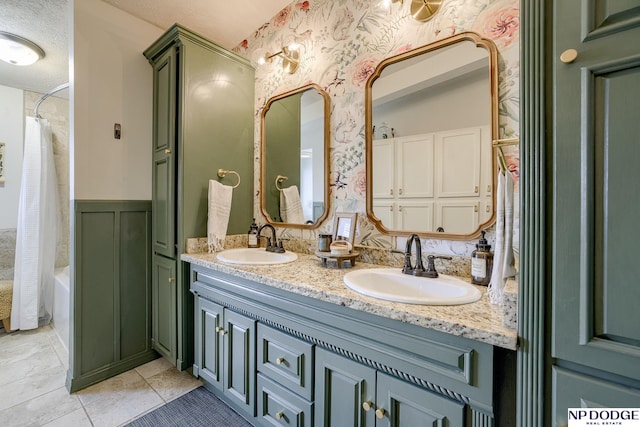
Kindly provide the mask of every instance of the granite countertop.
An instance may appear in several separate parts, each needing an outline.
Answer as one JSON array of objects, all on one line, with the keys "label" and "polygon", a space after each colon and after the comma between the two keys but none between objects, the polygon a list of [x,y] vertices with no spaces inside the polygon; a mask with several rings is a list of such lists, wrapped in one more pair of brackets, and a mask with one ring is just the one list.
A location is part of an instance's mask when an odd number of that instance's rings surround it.
[{"label": "granite countertop", "polygon": [[237,276],[276,288],[384,317],[471,339],[512,350],[516,350],[517,336],[516,330],[505,327],[503,308],[489,303],[485,287],[481,286],[476,287],[483,293],[481,299],[475,303],[453,306],[429,306],[390,302],[365,296],[353,291],[343,284],[343,275],[354,269],[373,268],[382,266],[363,263],[358,263],[352,268],[323,267],[319,258],[312,255],[298,254],[298,259],[292,263],[263,266],[237,265],[227,264],[217,261],[215,254],[200,253],[181,255],[182,261]]}]

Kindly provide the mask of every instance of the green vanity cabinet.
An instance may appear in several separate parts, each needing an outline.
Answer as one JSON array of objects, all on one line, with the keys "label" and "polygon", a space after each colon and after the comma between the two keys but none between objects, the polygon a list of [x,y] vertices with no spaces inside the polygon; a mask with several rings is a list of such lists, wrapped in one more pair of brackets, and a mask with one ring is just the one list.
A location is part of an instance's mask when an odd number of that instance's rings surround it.
[{"label": "green vanity cabinet", "polygon": [[336,426],[383,426],[412,427],[416,425],[439,425],[467,427],[493,426],[500,420],[511,420],[513,415],[501,388],[505,361],[498,350],[490,345],[363,312],[270,286],[200,265],[191,264],[190,288],[196,299],[195,336],[196,360],[193,373],[202,379],[206,387],[243,414],[255,425]]},{"label": "green vanity cabinet", "polygon": [[364,426],[394,426],[442,425],[459,426],[465,425],[465,405],[381,372],[324,349],[318,349],[316,357],[316,425]]},{"label": "green vanity cabinet", "polygon": [[195,346],[194,374],[205,380],[223,393],[226,398],[233,402],[233,408],[250,417],[254,417],[255,409],[255,351],[256,321],[203,298],[199,296],[196,301]]},{"label": "green vanity cabinet", "polygon": [[[174,264],[175,293],[172,303],[159,296],[154,297],[153,313],[153,344],[155,349],[182,370],[191,367],[193,360],[193,298],[189,292],[188,268],[178,260],[178,255],[185,252],[187,239],[207,237],[208,197],[209,180],[216,179],[227,185],[236,185],[234,174],[221,179],[217,175],[218,169],[233,170],[240,175],[243,184],[233,190],[232,213],[228,228],[228,234],[243,234],[252,220],[253,193],[251,185],[253,181],[254,69],[247,60],[176,24],[143,53],[153,67],[153,105],[152,248],[157,261],[161,257]],[[162,289],[165,278],[153,276],[154,290]],[[154,275],[161,270],[154,268]]]}]

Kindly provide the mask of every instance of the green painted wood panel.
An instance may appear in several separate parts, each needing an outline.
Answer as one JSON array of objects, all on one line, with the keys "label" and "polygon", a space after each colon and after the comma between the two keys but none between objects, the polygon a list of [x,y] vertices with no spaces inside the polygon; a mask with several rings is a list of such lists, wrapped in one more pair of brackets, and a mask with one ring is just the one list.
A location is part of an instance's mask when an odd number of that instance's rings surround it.
[{"label": "green painted wood panel", "polygon": [[78,366],[80,375],[86,375],[114,362],[116,358],[116,351],[117,331],[114,327],[114,315],[118,296],[117,283],[116,235],[115,212],[83,212],[80,218],[80,226],[82,230],[80,247],[81,253],[76,253],[77,265],[76,286],[82,286],[82,295],[76,307],[81,313],[74,326],[79,330],[79,341],[75,344],[81,355]]},{"label": "green painted wood panel", "polygon": [[153,323],[152,340],[153,348],[174,364],[176,363],[177,353],[177,347],[176,343],[177,337],[176,326],[177,294],[176,260],[158,255],[154,255],[153,260],[152,313]]},{"label": "green painted wood panel", "polygon": [[251,416],[255,416],[255,394],[256,390],[255,381],[255,359],[256,321],[230,310],[225,309],[224,314],[223,363],[224,393],[240,407],[243,411]]},{"label": "green painted wood panel", "polygon": [[[371,427],[375,426],[375,397],[376,371],[373,369],[326,350],[318,348],[316,352],[315,371],[315,425],[323,425],[327,427],[363,427],[367,426]],[[366,402],[371,402],[371,410],[365,411],[362,406]]]},{"label": "green painted wood panel", "polygon": [[[603,12],[603,2],[555,1],[555,17],[557,24],[554,41],[554,75],[553,204],[554,208],[552,240],[553,250],[552,295],[553,301],[552,356],[592,368],[640,381],[640,336],[637,331],[640,315],[636,307],[640,292],[636,282],[640,274],[640,264],[636,259],[640,230],[635,212],[640,208],[640,197],[632,186],[639,181],[640,135],[640,52],[636,42],[640,39],[639,10],[628,3],[611,10],[616,19],[599,21],[592,18]],[[574,62],[566,64],[559,60],[560,53],[569,48],[577,49],[579,55]]]},{"label": "green painted wood panel", "polygon": [[[568,426],[568,408],[638,408],[640,404],[640,390],[611,382],[595,377],[574,372],[555,366],[552,370],[553,403],[552,410],[553,426]],[[602,420],[599,425],[606,425]],[[616,425],[612,421],[610,425]],[[595,420],[593,425],[597,425]]]},{"label": "green painted wood panel", "polygon": [[194,373],[214,386],[222,391],[222,341],[217,329],[222,326],[223,307],[217,304],[211,302],[203,298],[197,297],[196,305],[195,342],[196,347],[194,362]]},{"label": "green painted wood panel", "polygon": [[146,210],[122,212],[120,216],[120,233],[119,240],[120,244],[119,263],[119,300],[120,314],[119,319],[120,349],[120,358],[125,359],[147,351],[151,337],[151,307],[148,301],[150,301],[151,287],[150,255],[149,246],[151,230],[151,212]]},{"label": "green painted wood panel", "polygon": [[66,388],[75,391],[113,376],[156,358],[157,354],[151,348],[150,336],[151,320],[150,314],[151,260],[151,201],[98,201],[76,200],[73,218],[73,248],[71,298],[72,304],[70,324],[70,362]]},{"label": "green painted wood panel", "polygon": [[153,248],[156,253],[173,258],[176,254],[176,228],[175,224],[176,204],[176,149],[175,121],[176,113],[177,57],[175,49],[168,49],[153,67],[154,94],[153,139],[153,168],[152,172],[153,192]]},{"label": "green painted wood panel", "polygon": [[384,410],[385,414],[383,418],[377,420],[376,427],[434,426],[464,426],[466,409],[464,404],[454,401],[419,388],[401,380],[379,372],[377,376],[376,393],[377,408]]}]

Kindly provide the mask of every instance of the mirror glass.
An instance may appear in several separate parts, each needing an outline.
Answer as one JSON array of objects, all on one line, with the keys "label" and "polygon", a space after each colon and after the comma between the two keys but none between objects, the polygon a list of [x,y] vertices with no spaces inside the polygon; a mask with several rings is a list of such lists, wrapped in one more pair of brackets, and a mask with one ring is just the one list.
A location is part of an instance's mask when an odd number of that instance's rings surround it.
[{"label": "mirror glass", "polygon": [[328,213],[328,193],[329,101],[328,94],[315,84],[311,84],[269,99],[263,110],[261,124],[261,210],[269,223],[296,228],[317,228]]},{"label": "mirror glass", "polygon": [[466,239],[479,235],[480,230],[495,222],[494,189],[496,170],[492,144],[497,128],[497,85],[496,50],[491,41],[480,38],[476,33],[463,33],[382,61],[368,80],[366,89],[367,191],[367,215],[380,231],[393,235],[419,234],[423,237]]}]

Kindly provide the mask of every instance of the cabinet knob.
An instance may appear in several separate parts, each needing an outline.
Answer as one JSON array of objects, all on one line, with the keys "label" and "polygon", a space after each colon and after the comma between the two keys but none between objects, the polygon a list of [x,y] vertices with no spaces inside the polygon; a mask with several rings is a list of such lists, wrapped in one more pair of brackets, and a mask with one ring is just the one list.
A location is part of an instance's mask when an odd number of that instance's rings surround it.
[{"label": "cabinet knob", "polygon": [[283,357],[278,357],[276,360],[276,364],[279,365],[283,364],[285,362],[285,358]]},{"label": "cabinet knob", "polygon": [[492,189],[491,185],[487,185],[487,193],[490,193]]},{"label": "cabinet knob", "polygon": [[403,190],[400,188],[398,191],[399,195],[403,195]]},{"label": "cabinet knob", "polygon": [[479,194],[479,186],[475,186],[474,192],[477,194],[478,192]]},{"label": "cabinet knob", "polygon": [[393,189],[391,189],[390,188],[389,193],[392,197],[394,194],[394,193]]},{"label": "cabinet knob", "polygon": [[577,58],[578,54],[577,50],[573,49],[567,49],[560,55],[560,59],[563,63],[568,64],[573,62]]},{"label": "cabinet knob", "polygon": [[171,154],[172,150],[171,152],[171,149],[165,149],[165,154]]},{"label": "cabinet knob", "polygon": [[171,277],[168,278],[168,283],[173,283],[175,280],[175,278]]},{"label": "cabinet knob", "polygon": [[478,213],[477,212],[479,211],[478,206],[479,205],[475,205],[474,208],[474,212]]},{"label": "cabinet knob", "polygon": [[375,411],[376,418],[377,417],[379,419],[383,419],[385,415],[386,411],[382,408],[380,408]]},{"label": "cabinet knob", "polygon": [[281,420],[284,416],[285,415],[284,411],[280,411],[275,414],[275,418],[278,420]]},{"label": "cabinet knob", "polygon": [[403,207],[401,206],[399,206],[398,209],[399,212],[402,212],[403,211]]},{"label": "cabinet knob", "polygon": [[373,407],[373,403],[369,401],[365,401],[364,403],[363,401],[362,408],[367,412],[369,412]]},{"label": "cabinet knob", "polygon": [[224,335],[228,332],[222,328],[223,327],[218,326],[215,328],[216,332],[218,332],[220,335]]}]

